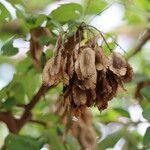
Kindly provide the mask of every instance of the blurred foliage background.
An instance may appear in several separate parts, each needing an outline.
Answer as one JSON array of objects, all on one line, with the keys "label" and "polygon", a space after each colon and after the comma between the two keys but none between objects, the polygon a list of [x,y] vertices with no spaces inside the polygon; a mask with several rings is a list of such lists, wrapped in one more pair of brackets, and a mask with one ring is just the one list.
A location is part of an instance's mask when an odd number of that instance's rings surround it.
[{"label": "blurred foliage background", "polygon": [[41,77],[42,69],[37,69],[33,64],[32,57],[29,50],[30,34],[31,29],[41,26],[48,28],[51,33],[51,38],[42,37],[39,42],[45,47],[40,62],[41,68],[52,55],[52,50],[56,42],[59,32],[63,30],[69,30],[70,35],[72,32],[72,26],[85,22],[92,25],[105,33],[105,38],[115,51],[122,52],[134,69],[134,78],[131,84],[125,84],[126,92],[121,92],[110,102],[107,110],[100,112],[96,108],[92,107],[93,117],[93,125],[97,132],[98,145],[96,149],[101,150],[150,150],[150,41],[150,0],[44,0],[40,1],[34,0],[0,0],[0,91],[0,147],[2,148],[4,144],[8,150],[46,150],[50,149],[55,150],[79,150],[80,146],[76,139],[69,135],[67,139],[67,144],[64,145],[58,137],[63,133],[64,126],[58,122],[58,118],[52,111],[52,107],[62,90],[62,84],[48,91],[40,100],[32,110],[32,118],[26,122],[19,132],[14,132],[13,122],[21,117],[27,104],[30,103],[34,95],[38,90],[42,82]]}]

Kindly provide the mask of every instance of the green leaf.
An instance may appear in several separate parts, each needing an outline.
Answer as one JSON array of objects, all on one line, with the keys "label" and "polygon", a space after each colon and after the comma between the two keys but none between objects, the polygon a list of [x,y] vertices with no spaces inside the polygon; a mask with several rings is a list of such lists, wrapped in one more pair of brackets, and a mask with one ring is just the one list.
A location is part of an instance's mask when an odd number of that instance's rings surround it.
[{"label": "green leaf", "polygon": [[126,142],[127,141],[128,141],[132,143],[133,145],[137,145],[138,143],[142,142],[143,138],[137,131],[131,131],[133,132],[127,131],[125,135]]},{"label": "green leaf", "polygon": [[11,89],[16,100],[19,104],[24,104],[25,102],[25,94],[26,96],[24,88],[22,84],[18,82],[15,82],[11,87]]},{"label": "green leaf", "polygon": [[141,9],[147,10],[150,9],[150,7],[149,0],[135,0],[135,4]]},{"label": "green leaf", "polygon": [[51,134],[49,135],[50,141],[50,149],[53,150],[65,150],[65,149],[62,143],[61,142],[61,141],[58,136],[57,133],[56,129],[54,128],[55,127],[51,128],[49,133]]},{"label": "green leaf", "polygon": [[114,133],[109,135],[99,143],[98,148],[97,150],[106,150],[108,148],[114,147],[115,145],[124,134],[125,133],[125,129],[122,129]]},{"label": "green leaf", "polygon": [[51,12],[51,15],[53,19],[55,19],[60,22],[64,23],[70,21],[76,20],[79,19],[82,14],[82,12],[83,10],[81,5],[76,3],[70,3],[68,4],[63,4],[59,7]]},{"label": "green leaf", "polygon": [[77,140],[77,138],[76,140],[73,136],[69,135],[66,137],[66,139],[67,145],[69,150],[80,150],[81,149],[79,144]]},{"label": "green leaf", "polygon": [[144,136],[143,140],[143,144],[148,148],[150,147],[150,127],[148,127]]},{"label": "green leaf", "polygon": [[41,83],[41,77],[40,75],[36,70],[32,69],[31,70],[27,72],[27,73],[20,76],[19,77],[16,76],[16,81],[17,79],[18,78],[19,78],[18,80],[22,85],[24,89],[26,94],[27,94],[28,98],[31,99],[32,97],[33,96],[40,85]]},{"label": "green leaf", "polygon": [[6,98],[10,95],[15,99],[15,103],[22,104],[26,103],[25,102],[25,96],[26,94],[24,89],[22,85],[18,80],[19,77],[16,75],[15,75],[12,81],[13,82],[11,82],[5,87],[0,91],[0,99],[4,99]]},{"label": "green leaf", "polygon": [[46,36],[41,36],[39,39],[40,46],[41,45],[49,45],[51,41],[50,37]]},{"label": "green leaf", "polygon": [[98,115],[98,119],[99,118],[101,122],[107,123],[112,122],[118,122],[119,117],[125,117],[130,118],[130,116],[129,112],[124,109],[120,108],[113,108],[113,109],[107,112],[103,113],[100,115]]},{"label": "green leaf", "polygon": [[120,115],[125,117],[130,118],[130,116],[129,112],[124,109],[120,108],[114,108],[113,110],[120,114]]},{"label": "green leaf", "polygon": [[84,0],[85,6],[86,7],[85,10],[85,14],[89,15],[96,14],[100,13],[104,8],[105,10],[105,8],[107,5],[106,1],[102,0]]},{"label": "green leaf", "polygon": [[8,149],[9,150],[39,150],[43,147],[41,147],[41,142],[40,144],[37,140],[27,136],[21,136],[13,134],[9,134],[6,139],[5,142],[6,146]]},{"label": "green leaf", "polygon": [[5,20],[7,18],[9,18],[10,20],[11,16],[9,12],[1,2],[0,3],[0,21]]},{"label": "green leaf", "polygon": [[6,0],[13,5],[18,4],[22,5],[23,7],[24,5],[24,4],[23,0]]},{"label": "green leaf", "polygon": [[150,108],[146,109],[144,109],[142,113],[143,117],[148,120],[150,121]]},{"label": "green leaf", "polygon": [[18,73],[23,73],[27,72],[31,67],[32,69],[32,62],[33,64],[31,57],[27,56],[29,57],[27,57],[18,63],[16,67]]},{"label": "green leaf", "polygon": [[26,22],[30,25],[35,25],[37,20],[37,17],[33,16],[29,16],[31,17],[26,18]]},{"label": "green leaf", "polygon": [[125,19],[129,22],[127,23],[134,25],[143,23],[145,21],[144,18],[145,20],[144,16],[139,13],[138,14],[137,8],[133,7],[129,9],[126,9],[125,15]]},{"label": "green leaf", "polygon": [[143,95],[146,99],[150,100],[150,86],[147,86],[143,88],[140,90],[141,95]]},{"label": "green leaf", "polygon": [[10,97],[6,99],[6,100],[2,105],[2,107],[8,110],[10,110],[14,105],[15,107],[16,101],[14,97]]},{"label": "green leaf", "polygon": [[36,15],[33,16],[33,15],[26,18],[25,21],[27,25],[27,27],[31,28],[29,29],[34,28],[40,26],[45,20],[46,22],[46,16],[41,14],[39,15],[34,16]]},{"label": "green leaf", "polygon": [[13,38],[9,39],[2,47],[1,50],[3,55],[8,56],[12,56],[18,53],[18,48],[13,47]]}]

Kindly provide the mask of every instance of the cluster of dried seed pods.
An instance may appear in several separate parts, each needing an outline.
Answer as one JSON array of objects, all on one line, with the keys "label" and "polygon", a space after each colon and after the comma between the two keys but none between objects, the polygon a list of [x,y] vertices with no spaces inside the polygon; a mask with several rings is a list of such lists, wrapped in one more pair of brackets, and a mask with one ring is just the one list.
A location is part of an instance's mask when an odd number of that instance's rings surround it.
[{"label": "cluster of dried seed pods", "polygon": [[110,55],[106,55],[103,48],[100,46],[98,44],[97,36],[93,36],[91,39],[84,38],[84,34],[87,30],[87,27],[80,25],[74,35],[65,39],[61,33],[58,39],[56,46],[54,50],[54,55],[46,64],[43,71],[43,84],[47,86],[55,86],[62,81],[63,83],[63,92],[59,101],[56,108],[56,112],[60,117],[63,123],[67,124],[68,120],[68,116],[76,117],[79,121],[72,121],[71,125],[67,128],[78,140],[84,149],[91,147],[90,149],[94,149],[96,143],[95,132],[92,127],[92,117],[90,113],[89,107],[93,106],[97,106],[100,111],[107,108],[108,102],[110,100],[116,95],[119,87],[123,88],[123,83],[130,82],[132,78],[133,74],[132,68],[121,54],[116,52],[111,52]]},{"label": "cluster of dried seed pods", "polygon": [[63,37],[61,33],[59,37],[54,51],[54,56],[47,62],[43,71],[43,84],[51,86],[55,86],[61,81],[63,81],[64,87],[63,94],[64,98],[69,100],[70,109],[75,109],[85,105],[89,107],[93,106],[97,106],[99,110],[103,110],[103,109],[107,108],[108,101],[112,99],[116,95],[118,87],[123,87],[123,83],[129,82],[131,81],[133,72],[131,67],[125,59],[121,54],[116,52],[112,52],[109,56],[106,56],[102,47],[97,44],[96,38],[91,39],[85,42],[80,45],[81,41],[85,38],[83,36],[84,28],[80,26],[74,36],[67,39],[67,41],[63,43]]}]

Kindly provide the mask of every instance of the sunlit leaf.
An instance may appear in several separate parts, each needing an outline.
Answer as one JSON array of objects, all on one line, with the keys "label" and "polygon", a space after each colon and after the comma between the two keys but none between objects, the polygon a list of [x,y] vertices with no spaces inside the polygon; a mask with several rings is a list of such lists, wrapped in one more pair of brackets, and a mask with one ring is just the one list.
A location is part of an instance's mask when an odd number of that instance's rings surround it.
[{"label": "sunlit leaf", "polygon": [[125,117],[130,118],[130,116],[129,112],[124,109],[120,108],[114,108],[113,110],[120,114],[121,116]]},{"label": "sunlit leaf", "polygon": [[18,82],[15,82],[11,87],[11,89],[16,100],[20,105],[21,103],[24,104],[25,102],[25,94],[26,96],[25,91],[22,84]]},{"label": "sunlit leaf", "polygon": [[9,18],[10,20],[11,16],[9,12],[5,6],[0,2],[0,21],[2,21],[6,19],[7,18]]},{"label": "sunlit leaf", "polygon": [[114,133],[109,135],[99,143],[98,148],[97,150],[106,150],[108,148],[114,147],[115,145],[124,134],[125,133],[125,129],[122,129]]},{"label": "sunlit leaf", "polygon": [[67,3],[69,4],[64,4],[59,7],[56,9],[52,11],[51,15],[53,19],[55,19],[60,22],[65,22],[78,19],[81,17],[82,13],[82,6],[80,4],[74,3]]},{"label": "sunlit leaf", "polygon": [[134,25],[138,24],[142,24],[140,23],[144,22],[144,19],[143,14],[142,16],[139,12],[138,14],[139,10],[137,10],[134,6],[133,8],[127,9],[125,13],[125,18],[129,23],[130,24],[136,24]]},{"label": "sunlit leaf", "polygon": [[23,75],[18,79],[19,81],[22,85],[24,89],[26,94],[27,94],[27,95],[30,100],[40,85],[41,84],[41,80],[40,75],[34,70],[32,70]]},{"label": "sunlit leaf", "polygon": [[18,53],[18,48],[15,48],[13,45],[13,38],[9,39],[2,47],[1,50],[3,55],[8,56],[12,56]]},{"label": "sunlit leaf", "polygon": [[135,4],[141,9],[147,10],[150,9],[150,7],[149,0],[135,0]]},{"label": "sunlit leaf", "polygon": [[85,14],[97,14],[101,12],[102,10],[103,12],[103,8],[104,10],[107,5],[107,2],[103,0],[84,0],[85,6]]}]

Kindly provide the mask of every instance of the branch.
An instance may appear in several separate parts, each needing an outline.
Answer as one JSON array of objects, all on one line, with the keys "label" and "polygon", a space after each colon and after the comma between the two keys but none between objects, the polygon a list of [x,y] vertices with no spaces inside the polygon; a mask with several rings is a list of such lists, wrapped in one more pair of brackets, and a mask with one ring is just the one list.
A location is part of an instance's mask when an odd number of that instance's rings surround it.
[{"label": "branch", "polygon": [[41,97],[42,96],[51,88],[53,87],[50,87],[42,85],[38,91],[33,97],[29,104],[28,103],[25,107],[25,110],[23,114],[20,119],[19,118],[17,125],[18,123],[18,131],[24,126],[27,121],[31,120],[32,114],[31,112],[35,105],[37,104]]},{"label": "branch", "polygon": [[19,132],[18,131],[16,121],[10,112],[1,112],[0,115],[0,121],[3,121],[7,126],[10,132],[15,133]]},{"label": "branch", "polygon": [[147,42],[150,38],[150,29],[147,29],[142,37],[140,41],[135,48],[133,52],[128,58],[129,58],[135,55],[139,52],[140,52],[142,48]]}]

